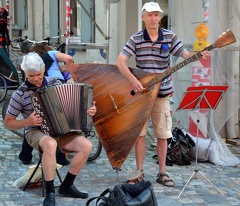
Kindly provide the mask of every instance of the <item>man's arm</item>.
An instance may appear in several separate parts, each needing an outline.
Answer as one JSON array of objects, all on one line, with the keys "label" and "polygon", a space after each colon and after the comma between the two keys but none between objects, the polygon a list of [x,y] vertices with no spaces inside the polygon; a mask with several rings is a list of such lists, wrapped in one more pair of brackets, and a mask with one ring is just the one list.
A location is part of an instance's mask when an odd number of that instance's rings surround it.
[{"label": "man's arm", "polygon": [[34,111],[27,119],[20,119],[22,120],[16,119],[16,117],[9,114],[6,114],[6,116],[4,120],[4,126],[6,129],[13,130],[17,130],[23,128],[27,126],[41,126],[42,122],[42,118]]},{"label": "man's arm", "polygon": [[[190,52],[186,50],[182,55],[182,58],[187,59],[197,53],[195,52]],[[206,59],[210,56],[210,52],[206,50],[206,51],[201,52],[202,58]]]},{"label": "man's arm", "polygon": [[67,54],[66,54],[59,52],[56,54],[56,60],[57,58],[58,62],[64,62],[64,64],[60,69],[61,72],[66,71],[68,71],[68,66],[70,66],[73,62],[73,57]]},{"label": "man's arm", "polygon": [[120,54],[117,59],[117,60],[116,64],[119,70],[122,74],[124,76],[130,81],[133,86],[134,91],[137,92],[141,92],[145,89],[144,88],[142,84],[131,72],[128,67],[126,63],[128,59],[127,57],[121,54]]}]

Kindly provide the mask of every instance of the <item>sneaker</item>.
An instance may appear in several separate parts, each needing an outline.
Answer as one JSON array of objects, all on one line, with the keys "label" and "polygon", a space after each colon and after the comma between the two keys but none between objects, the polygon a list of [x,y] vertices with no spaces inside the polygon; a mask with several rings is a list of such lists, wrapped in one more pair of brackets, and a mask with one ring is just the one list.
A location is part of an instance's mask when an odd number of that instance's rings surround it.
[{"label": "sneaker", "polygon": [[32,163],[30,159],[30,161],[26,160],[21,160],[24,165],[28,165]]},{"label": "sneaker", "polygon": [[69,187],[63,187],[62,185],[60,186],[58,191],[60,195],[68,197],[78,198],[82,198],[84,199],[88,197],[88,193],[85,193],[78,191],[78,189],[73,185]]},{"label": "sneaker", "polygon": [[46,196],[43,202],[43,206],[55,206],[55,194],[53,193],[50,193],[46,194]]}]

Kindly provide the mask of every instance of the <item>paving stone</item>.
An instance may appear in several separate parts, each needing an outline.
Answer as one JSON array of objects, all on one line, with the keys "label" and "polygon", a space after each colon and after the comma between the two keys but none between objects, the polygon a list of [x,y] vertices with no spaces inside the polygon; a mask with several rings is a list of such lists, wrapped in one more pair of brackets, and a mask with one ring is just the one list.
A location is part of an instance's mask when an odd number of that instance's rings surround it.
[{"label": "paving stone", "polygon": [[[152,129],[150,124],[150,134],[147,138],[147,151],[144,163],[144,169],[145,179],[152,182],[157,200],[160,206],[217,206],[221,206],[225,205],[232,206],[240,205],[240,164],[232,167],[226,167],[214,165],[208,162],[200,162],[196,165],[194,159],[190,166],[181,166],[175,165],[166,167],[170,176],[175,182],[175,188],[165,187],[157,183],[156,178],[158,171],[157,161],[152,158],[156,153],[151,145],[156,143],[151,134]],[[29,165],[23,165],[17,157],[21,149],[22,138],[16,136],[10,131],[4,129],[2,121],[0,121],[0,206],[16,206],[31,206],[42,205],[43,200],[41,187],[35,188],[27,188],[25,192],[12,186],[13,182],[24,175],[28,170]],[[131,171],[135,169],[135,162],[134,151],[131,152],[118,173],[112,169],[107,156],[103,150],[99,158],[95,161],[87,163],[75,180],[75,184],[80,190],[89,192],[89,198],[97,196],[107,188],[112,188],[117,184],[126,182],[126,175]],[[85,206],[87,200],[60,197],[57,192],[58,187],[60,184],[58,178],[55,178],[56,192],[56,206]],[[197,167],[199,171],[216,187],[226,196],[222,196],[200,173],[196,173],[197,179],[192,179],[183,191],[183,189],[192,174]],[[228,145],[230,150],[237,156],[240,157],[240,146]],[[64,166],[59,171],[63,180],[68,170],[69,166]],[[33,155],[32,164],[37,164],[39,157],[38,152],[34,150]],[[2,107],[3,103],[0,103],[0,114]],[[178,196],[182,190],[181,197]]]}]

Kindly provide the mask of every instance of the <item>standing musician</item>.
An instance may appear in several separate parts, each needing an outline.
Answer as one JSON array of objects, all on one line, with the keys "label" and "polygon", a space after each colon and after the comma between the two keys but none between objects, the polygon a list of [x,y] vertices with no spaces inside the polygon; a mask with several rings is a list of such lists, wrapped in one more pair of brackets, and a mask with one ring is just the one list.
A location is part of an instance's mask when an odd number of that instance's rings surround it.
[{"label": "standing musician", "polygon": [[[118,58],[116,63],[119,70],[132,84],[135,93],[139,92],[143,92],[144,88],[142,84],[130,71],[126,63],[129,58],[133,55],[135,55],[137,69],[141,69],[147,72],[156,73],[163,73],[170,65],[170,55],[180,57],[180,56],[186,59],[195,54],[186,50],[181,42],[173,32],[159,27],[159,23],[161,18],[161,13],[163,12],[158,3],[152,2],[143,4],[141,17],[145,25],[145,29],[131,36],[125,45]],[[172,87],[172,83],[170,77],[168,77],[162,81],[158,96],[155,101],[151,112],[151,116],[154,129],[154,133],[157,139],[157,149],[159,168],[156,181],[159,183],[169,187],[174,187],[174,181],[170,179],[165,169],[167,146],[167,139],[172,137],[171,128],[172,130],[172,121],[170,112],[169,97],[173,90]],[[148,126],[148,120],[147,120],[139,136],[135,145],[135,153],[137,170],[141,171],[141,175],[143,176],[143,164],[145,152],[146,151],[145,138]],[[202,53],[203,58],[207,58],[210,54],[209,50]]]},{"label": "standing musician", "polygon": [[[16,90],[12,95],[5,120],[4,121],[4,127],[10,130],[16,130],[25,127],[26,133],[26,139],[30,145],[38,150],[42,155],[42,167],[46,184],[46,196],[43,203],[44,206],[55,206],[55,197],[54,180],[56,165],[56,151],[57,147],[63,152],[74,152],[75,154],[71,161],[69,170],[63,182],[60,186],[58,191],[60,195],[76,198],[87,198],[89,193],[81,192],[73,185],[73,183],[76,177],[85,164],[92,148],[91,141],[80,134],[72,132],[61,136],[55,137],[54,138],[43,133],[40,129],[43,120],[34,110],[31,103],[31,99],[29,95],[38,89],[51,83],[52,78],[46,77],[44,76],[45,66],[41,57],[36,53],[28,53],[23,59],[21,66],[26,76],[26,81],[21,85],[21,89]],[[92,116],[96,114],[95,100],[92,107],[87,110],[87,113]],[[20,112],[25,119],[20,120],[16,119]],[[57,83],[61,83],[59,80]]]}]

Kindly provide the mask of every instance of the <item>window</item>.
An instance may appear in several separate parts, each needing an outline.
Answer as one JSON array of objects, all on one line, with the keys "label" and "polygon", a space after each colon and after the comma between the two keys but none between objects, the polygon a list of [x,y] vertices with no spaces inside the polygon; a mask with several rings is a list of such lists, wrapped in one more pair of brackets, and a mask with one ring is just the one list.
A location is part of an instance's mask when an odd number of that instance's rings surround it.
[{"label": "window", "polygon": [[71,32],[73,33],[75,37],[72,37],[72,43],[80,42],[85,43],[91,43],[95,42],[95,29],[94,25],[95,17],[95,5],[94,0],[74,0],[70,2],[70,6],[72,9],[72,13],[70,23]]},{"label": "window", "polygon": [[27,0],[13,0],[13,12],[12,17],[13,29],[19,29],[17,30],[27,29],[27,15],[28,17],[27,8]]}]

